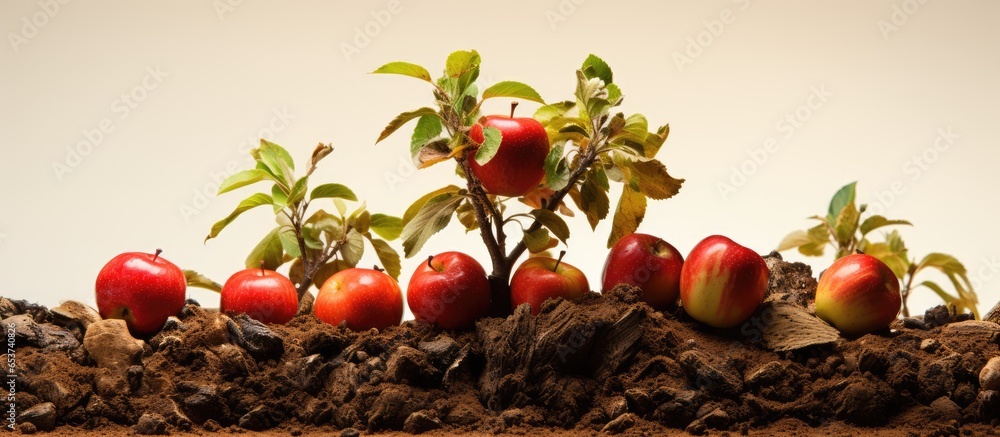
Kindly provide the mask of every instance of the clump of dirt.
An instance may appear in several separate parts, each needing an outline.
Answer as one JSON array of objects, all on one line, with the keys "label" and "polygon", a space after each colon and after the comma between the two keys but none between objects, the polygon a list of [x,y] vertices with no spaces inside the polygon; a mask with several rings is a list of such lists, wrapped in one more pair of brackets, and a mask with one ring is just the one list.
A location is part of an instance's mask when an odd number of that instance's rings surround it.
[{"label": "clump of dirt", "polygon": [[[573,302],[550,299],[536,318],[524,306],[508,317],[484,319],[470,332],[445,332],[413,321],[382,331],[355,332],[322,323],[312,315],[299,315],[286,325],[264,325],[244,316],[229,317],[191,303],[158,334],[144,341],[141,358],[121,365],[98,367],[83,341],[94,321],[78,322],[25,302],[0,299],[2,324],[16,323],[18,424],[23,432],[57,429],[158,434],[181,431],[272,430],[292,433],[345,430],[345,435],[379,431],[522,433],[540,430],[645,434],[684,430],[695,435],[711,431],[792,433],[854,430],[858,427],[924,434],[989,433],[1000,423],[1000,393],[980,388],[980,372],[991,357],[1000,356],[1000,325],[972,320],[939,307],[922,316],[899,321],[888,331],[856,338],[796,343],[789,351],[768,341],[768,305],[741,328],[714,330],[690,319],[679,309],[661,313],[640,302],[641,290],[622,286],[603,295],[593,293]],[[816,288],[808,267],[771,258],[770,304],[806,306]]]}]

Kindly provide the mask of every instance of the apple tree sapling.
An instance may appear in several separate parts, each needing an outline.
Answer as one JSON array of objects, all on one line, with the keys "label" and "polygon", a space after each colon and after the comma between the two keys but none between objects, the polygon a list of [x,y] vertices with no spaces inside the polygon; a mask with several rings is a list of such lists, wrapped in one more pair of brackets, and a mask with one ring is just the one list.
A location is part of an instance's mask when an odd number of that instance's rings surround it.
[{"label": "apple tree sapling", "polygon": [[[868,238],[871,232],[887,226],[912,224],[905,220],[892,220],[880,215],[871,215],[861,222],[861,216],[867,211],[867,204],[855,205],[856,181],[839,189],[830,202],[827,215],[809,217],[821,223],[807,230],[798,230],[786,236],[779,245],[778,250],[783,251],[797,248],[800,253],[807,256],[822,256],[828,244],[836,250],[836,260],[857,253],[871,255],[884,263],[903,284],[901,291],[902,315],[907,318],[910,314],[907,304],[908,297],[915,288],[922,286],[930,289],[957,312],[970,312],[979,319],[977,295],[962,263],[952,256],[944,253],[931,253],[919,260],[909,258],[908,251],[899,233],[895,230],[885,235],[884,241],[874,241]],[[948,293],[941,285],[927,279],[915,285],[917,274],[928,269],[936,269],[945,275],[954,288],[956,294]]]},{"label": "apple tree sapling", "polygon": [[[479,92],[475,83],[480,73],[480,55],[475,51],[456,51],[447,58],[444,75],[435,81],[425,67],[405,62],[390,62],[373,73],[405,75],[427,82],[432,88],[436,106],[404,112],[390,122],[375,143],[383,141],[408,122],[416,120],[409,148],[418,169],[452,160],[463,184],[446,186],[422,196],[405,211],[401,236],[406,257],[415,256],[431,236],[447,226],[453,216],[469,231],[478,230],[493,263],[489,279],[493,315],[510,314],[510,281],[513,267],[524,252],[541,253],[569,239],[569,227],[559,214],[572,215],[564,200],[567,196],[584,213],[592,229],[612,211],[608,194],[613,180],[624,185],[614,216],[608,247],[637,229],[645,214],[647,199],[668,199],[678,192],[684,180],[671,177],[662,163],[654,158],[669,134],[668,125],[650,132],[646,118],[639,114],[627,116],[614,110],[622,104],[622,92],[614,82],[610,66],[592,54],[576,73],[575,99],[547,104],[531,86],[513,81],[498,82]],[[541,104],[531,119],[513,117],[513,107],[510,115],[481,117],[480,108],[484,101],[496,98],[520,99]],[[512,197],[531,208],[525,212],[506,214]],[[511,245],[507,240],[508,224],[520,227],[521,237]],[[548,139],[541,139],[540,124]]]},{"label": "apple tree sapling", "polygon": [[[226,179],[219,188],[219,194],[259,182],[271,182],[270,193],[256,193],[243,200],[229,216],[214,224],[205,241],[214,238],[228,225],[246,211],[263,206],[271,208],[276,216],[276,226],[259,242],[246,259],[246,267],[274,270],[290,261],[289,277],[297,285],[296,290],[300,301],[314,283],[318,288],[328,278],[340,271],[355,267],[363,256],[365,239],[370,243],[388,274],[395,278],[400,274],[400,257],[386,242],[398,237],[402,228],[401,219],[383,214],[371,214],[364,204],[349,214],[345,201],[358,201],[356,194],[344,184],[330,183],[315,186],[310,192],[308,183],[319,162],[333,151],[330,145],[320,144],[313,152],[308,163],[308,169],[302,177],[296,178],[293,173],[295,167],[292,158],[284,148],[262,139],[259,148],[251,150],[251,154],[257,163],[256,168],[239,172]],[[320,208],[310,214],[309,209],[317,201],[330,201],[337,211],[332,214]]]}]

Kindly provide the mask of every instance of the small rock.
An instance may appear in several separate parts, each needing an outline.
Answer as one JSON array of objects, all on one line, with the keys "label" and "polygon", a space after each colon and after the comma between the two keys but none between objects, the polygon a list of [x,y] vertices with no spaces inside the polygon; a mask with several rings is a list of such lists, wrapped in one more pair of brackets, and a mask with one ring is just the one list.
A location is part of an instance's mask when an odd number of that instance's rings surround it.
[{"label": "small rock", "polygon": [[44,334],[40,325],[36,323],[34,319],[29,314],[20,314],[3,319],[0,323],[5,328],[14,325],[15,340],[18,345],[24,344],[39,347],[45,347]]},{"label": "small rock", "polygon": [[455,340],[446,335],[441,335],[431,341],[420,342],[417,349],[426,354],[437,366],[444,367],[452,363],[461,348]]},{"label": "small rock", "polygon": [[231,376],[245,376],[258,370],[256,363],[246,350],[240,347],[227,343],[213,347],[211,350],[219,359],[221,363],[220,369],[224,375]]},{"label": "small rock", "polygon": [[186,326],[181,322],[179,318],[175,316],[169,316],[165,322],[163,327],[161,328],[161,332],[177,331],[182,332],[186,330]]},{"label": "small rock", "polygon": [[24,411],[20,414],[19,421],[31,423],[39,430],[46,431],[50,431],[54,429],[56,421],[56,408],[54,404],[50,402],[44,402],[31,407]]},{"label": "small rock", "polygon": [[979,413],[982,419],[987,421],[992,418],[1000,418],[1000,391],[984,390],[979,393],[977,398],[979,405]]},{"label": "small rock", "polygon": [[459,381],[471,378],[471,361],[469,358],[471,347],[467,344],[460,349],[456,357],[445,371],[442,381],[442,387],[448,390],[455,383]]},{"label": "small rock", "polygon": [[930,353],[934,353],[940,345],[939,341],[935,339],[928,338],[921,341],[919,348],[923,351]]},{"label": "small rock", "polygon": [[265,405],[261,405],[256,407],[244,415],[239,420],[239,427],[253,431],[261,431],[270,429],[280,424],[283,419],[283,415],[276,411]]},{"label": "small rock", "polygon": [[744,379],[747,386],[758,388],[772,385],[782,380],[785,375],[785,367],[780,361],[772,361],[763,364],[747,372]]},{"label": "small rock", "polygon": [[731,422],[730,416],[723,410],[719,408],[716,408],[706,415],[700,418],[699,418],[705,425],[707,427],[711,429],[722,430],[728,429]]},{"label": "small rock", "polygon": [[30,422],[24,422],[19,426],[19,430],[20,430],[22,434],[29,435],[35,434],[38,430],[36,426]]},{"label": "small rock", "polygon": [[440,381],[441,373],[428,359],[426,354],[416,349],[406,346],[399,346],[391,356],[386,364],[385,376],[391,382],[401,383],[404,381],[411,385],[418,386],[431,386]]},{"label": "small rock", "polygon": [[221,425],[217,422],[214,420],[209,419],[211,420],[206,421],[202,426],[206,431],[211,432],[217,432],[222,429]]},{"label": "small rock", "polygon": [[503,411],[500,415],[501,420],[503,421],[506,426],[517,426],[523,421],[524,417],[523,411],[520,409],[514,408]]},{"label": "small rock", "polygon": [[0,319],[5,319],[14,315],[18,313],[17,307],[8,299],[4,298],[0,298]]},{"label": "small rock", "polygon": [[634,388],[626,390],[625,395],[626,403],[627,401],[628,410],[643,416],[649,413],[653,406],[652,400],[646,391]]},{"label": "small rock", "polygon": [[743,387],[742,378],[735,370],[726,365],[719,365],[706,353],[695,350],[689,350],[682,353],[678,360],[693,380],[696,386],[712,393],[727,396],[738,396]]},{"label": "small rock", "polygon": [[903,326],[906,328],[912,329],[927,330],[928,328],[927,324],[922,320],[918,318],[912,317],[903,318]]},{"label": "small rock", "polygon": [[938,414],[939,418],[946,420],[960,420],[962,417],[961,407],[949,398],[947,397],[941,397],[931,403],[930,406]]},{"label": "small rock", "polygon": [[612,402],[607,412],[609,418],[613,419],[618,417],[624,414],[628,411],[628,406],[627,401],[623,398],[619,398]]},{"label": "small rock", "polygon": [[931,328],[948,324],[952,320],[952,315],[950,310],[947,306],[939,305],[926,310],[924,317],[924,322]]},{"label": "small rock", "polygon": [[636,422],[636,416],[631,413],[626,413],[610,421],[602,428],[602,432],[610,434],[619,434],[633,427]]},{"label": "small rock", "polygon": [[209,386],[196,387],[194,393],[182,399],[181,401],[186,409],[192,416],[196,422],[203,422],[211,418],[224,417],[229,415],[229,409],[223,400],[217,393],[215,387]]},{"label": "small rock", "polygon": [[144,372],[144,367],[140,365],[135,365],[129,367],[126,372],[126,379],[128,382],[130,392],[138,391],[142,384],[142,380]]},{"label": "small rock", "polygon": [[430,415],[423,411],[418,411],[409,415],[405,421],[403,427],[403,431],[412,434],[420,434],[429,431],[441,428],[444,424],[438,419]]},{"label": "small rock", "polygon": [[284,352],[284,344],[283,339],[275,334],[264,324],[244,314],[240,314],[228,320],[227,325],[229,332],[236,343],[258,359],[270,359],[280,357]]},{"label": "small rock", "polygon": [[1000,391],[1000,357],[992,357],[982,369],[979,375],[981,389],[984,390]]},{"label": "small rock", "polygon": [[165,420],[161,415],[153,413],[144,413],[139,419],[137,423],[134,427],[134,431],[138,434],[143,435],[167,435],[166,428],[167,424]]},{"label": "small rock", "polygon": [[342,430],[340,435],[342,436],[340,437],[356,437],[360,436],[360,432],[357,430],[353,428],[347,428],[343,430]]},{"label": "small rock", "polygon": [[288,369],[288,374],[299,390],[305,391],[311,394],[316,394],[323,386],[327,377],[336,365],[332,362],[324,360],[320,354],[314,354],[295,361],[287,363]]},{"label": "small rock", "polygon": [[94,385],[96,391],[101,397],[110,398],[129,392],[129,384],[125,376],[116,372],[108,372],[96,378]]},{"label": "small rock", "polygon": [[129,332],[125,321],[118,319],[108,319],[91,324],[84,337],[84,347],[92,359],[97,362],[98,367],[113,369],[124,369],[138,362],[143,350],[143,342],[132,337]]},{"label": "small rock", "polygon": [[54,316],[54,322],[62,326],[69,328],[76,326],[80,327],[83,332],[93,323],[99,322],[101,318],[100,314],[93,308],[78,301],[68,300],[50,310]]},{"label": "small rock", "polygon": [[685,428],[685,432],[689,433],[689,434],[698,436],[706,434],[708,428],[702,420],[698,419],[693,421]]}]

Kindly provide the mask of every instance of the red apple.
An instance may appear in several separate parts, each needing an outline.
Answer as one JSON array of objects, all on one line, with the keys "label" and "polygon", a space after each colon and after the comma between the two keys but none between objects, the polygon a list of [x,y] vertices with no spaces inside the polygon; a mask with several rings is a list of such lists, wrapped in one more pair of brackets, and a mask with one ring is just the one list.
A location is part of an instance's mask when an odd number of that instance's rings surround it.
[{"label": "red apple", "polygon": [[510,289],[512,307],[516,308],[524,303],[530,304],[532,315],[538,315],[543,304],[547,299],[561,297],[568,300],[572,300],[583,296],[590,291],[588,281],[582,271],[575,267],[561,261],[566,251],[562,251],[558,260],[547,257],[533,257],[526,260],[520,265],[511,278]]},{"label": "red apple", "polygon": [[680,296],[684,310],[693,318],[714,327],[724,328],[739,325],[748,319],[763,301],[769,278],[769,270],[763,258],[755,252],[734,242],[725,236],[714,235],[704,239],[693,248],[682,266],[680,284]]},{"label": "red apple", "polygon": [[530,117],[520,118],[513,117],[513,107],[510,116],[493,115],[484,117],[470,129],[469,136],[474,141],[481,144],[484,140],[483,128],[490,127],[498,129],[502,135],[501,143],[492,159],[484,165],[480,165],[470,156],[470,167],[473,173],[481,182],[484,189],[491,194],[512,197],[522,196],[534,190],[542,181],[545,175],[544,162],[549,152],[550,146],[547,134],[542,124]]},{"label": "red apple", "polygon": [[349,268],[336,273],[326,280],[321,287],[314,303],[314,314],[322,321],[335,325],[345,322],[348,328],[355,331],[361,331],[373,328],[382,329],[400,324],[403,313],[402,293],[398,284],[393,278],[379,270],[359,268]]},{"label": "red apple", "polygon": [[264,323],[285,324],[294,317],[298,309],[298,294],[292,282],[284,276],[274,271],[261,268],[254,268],[240,271],[231,276],[226,282],[221,290],[220,309],[223,313],[232,314],[245,313],[252,318]]},{"label": "red apple", "polygon": [[419,265],[409,282],[407,290],[407,303],[416,320],[434,324],[445,329],[466,329],[472,327],[476,320],[488,314],[491,302],[490,287],[485,270],[474,258],[459,252],[446,252],[429,258],[427,262]]},{"label": "red apple", "polygon": [[168,317],[177,315],[184,306],[186,294],[186,280],[184,274],[180,268],[160,256],[161,250],[157,249],[154,254],[132,252],[120,254],[108,262],[99,273],[95,285],[97,307],[102,318],[124,319],[133,334],[142,335],[154,334],[161,329]]},{"label": "red apple", "polygon": [[853,254],[841,258],[833,263],[822,275],[818,283],[815,304],[816,315],[831,324],[843,333],[852,336],[858,336],[887,328],[892,321],[896,319],[901,307],[901,298],[899,281],[890,268],[876,257],[863,254]]},{"label": "red apple", "polygon": [[663,310],[675,305],[679,295],[679,286],[683,257],[677,249],[662,239],[648,234],[634,233],[621,238],[611,249],[605,263],[602,281],[603,285],[602,292],[607,292],[619,284],[627,284],[643,289],[642,300],[657,310]]}]

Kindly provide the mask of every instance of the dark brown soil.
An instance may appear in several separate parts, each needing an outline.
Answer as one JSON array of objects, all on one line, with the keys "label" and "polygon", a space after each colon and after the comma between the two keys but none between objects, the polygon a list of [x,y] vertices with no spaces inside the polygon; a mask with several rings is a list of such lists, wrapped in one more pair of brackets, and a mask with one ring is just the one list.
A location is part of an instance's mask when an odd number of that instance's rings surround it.
[{"label": "dark brown soil", "polygon": [[[785,434],[999,435],[1000,393],[980,389],[979,373],[991,357],[1000,356],[1000,325],[977,321],[937,308],[920,317],[899,321],[887,332],[784,351],[766,338],[771,325],[766,306],[744,326],[727,330],[710,329],[686,317],[681,310],[660,313],[637,301],[642,291],[622,287],[603,295],[594,293],[575,302],[549,300],[536,318],[523,307],[505,319],[484,319],[470,332],[442,332],[412,321],[386,330],[355,333],[302,314],[284,326],[262,326],[245,317],[229,318],[191,303],[163,331],[145,342],[140,362],[100,369],[83,345],[84,327],[22,301],[0,301],[0,319],[27,313],[36,325],[16,336],[18,430],[27,434],[54,426],[56,434],[78,434],[91,429],[95,435],[264,431],[270,436],[332,431],[337,435],[419,433],[438,435],[453,433],[532,435],[537,433],[654,435],[677,433]],[[807,267],[772,259],[771,302],[807,303],[816,286]]]}]

